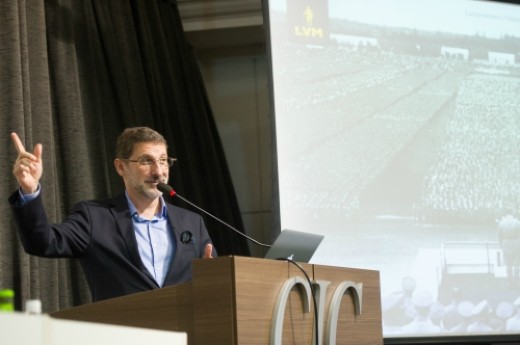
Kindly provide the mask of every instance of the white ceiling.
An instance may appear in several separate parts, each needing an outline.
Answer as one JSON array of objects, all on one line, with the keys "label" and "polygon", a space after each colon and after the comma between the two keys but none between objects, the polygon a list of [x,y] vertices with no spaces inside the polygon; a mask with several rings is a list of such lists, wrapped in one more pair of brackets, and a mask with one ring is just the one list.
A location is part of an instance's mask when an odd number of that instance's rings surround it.
[{"label": "white ceiling", "polygon": [[263,31],[262,0],[177,0],[177,2],[187,40],[193,46],[197,49],[232,47],[263,44]]}]

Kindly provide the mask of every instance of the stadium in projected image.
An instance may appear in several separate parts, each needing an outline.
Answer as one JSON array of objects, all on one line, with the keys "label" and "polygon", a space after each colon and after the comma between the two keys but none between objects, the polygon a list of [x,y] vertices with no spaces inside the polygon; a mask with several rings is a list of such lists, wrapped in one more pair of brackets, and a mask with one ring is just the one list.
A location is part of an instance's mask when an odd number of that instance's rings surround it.
[{"label": "stadium in projected image", "polygon": [[[313,263],[379,270],[381,275],[384,336],[494,334],[519,333],[520,327],[510,321],[520,309],[520,6],[486,1],[296,1],[269,1],[270,38],[280,201],[281,228],[324,234],[325,239],[313,258]],[[416,322],[419,312],[428,309],[427,322]]]}]

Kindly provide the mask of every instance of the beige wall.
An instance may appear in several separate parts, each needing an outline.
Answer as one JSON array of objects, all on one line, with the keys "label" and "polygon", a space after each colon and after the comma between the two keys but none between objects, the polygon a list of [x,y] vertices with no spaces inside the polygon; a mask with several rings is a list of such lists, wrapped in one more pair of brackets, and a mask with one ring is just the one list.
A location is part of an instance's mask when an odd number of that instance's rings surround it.
[{"label": "beige wall", "polygon": [[[269,234],[272,225],[271,214],[271,205],[272,185],[271,181],[272,151],[271,121],[269,108],[268,75],[265,53],[258,46],[239,50],[224,49],[199,52],[198,59],[210,102],[221,138],[240,207],[246,234],[263,243],[270,243]],[[266,250],[250,242],[252,256],[262,256]]]}]

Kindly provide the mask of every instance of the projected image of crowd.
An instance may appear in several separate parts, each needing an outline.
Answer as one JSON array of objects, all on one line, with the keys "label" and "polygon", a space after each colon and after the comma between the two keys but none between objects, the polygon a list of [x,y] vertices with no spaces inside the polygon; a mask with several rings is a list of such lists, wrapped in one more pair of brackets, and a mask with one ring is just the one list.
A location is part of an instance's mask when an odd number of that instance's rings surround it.
[{"label": "projected image of crowd", "polygon": [[[339,210],[340,216],[346,216],[358,206],[358,197],[368,184],[382,172],[397,153],[404,148],[432,117],[450,101],[456,91],[456,87],[467,72],[464,66],[458,71],[448,75],[439,67],[443,62],[435,58],[428,64],[416,58],[395,57],[394,65],[379,64],[373,56],[372,63],[377,66],[375,72],[367,65],[364,70],[352,71],[348,65],[343,69],[335,63],[336,74],[319,80],[315,97],[305,97],[281,120],[289,126],[297,126],[301,129],[293,136],[289,135],[280,138],[281,146],[293,154],[301,151],[301,157],[281,162],[292,165],[287,170],[303,169],[306,176],[324,176],[318,185],[312,185],[303,193],[298,191],[301,181],[288,181],[296,193],[287,193],[291,199],[286,202],[291,207],[304,209]],[[309,90],[297,90],[293,87],[286,87],[287,94],[281,97],[285,105],[296,103],[299,96]],[[444,65],[449,68],[453,66],[451,62]],[[370,78],[373,72],[379,78]],[[364,59],[367,64],[372,59]],[[324,172],[323,167],[329,167]]]},{"label": "projected image of crowd", "polygon": [[424,208],[447,214],[496,217],[504,213],[520,211],[520,120],[519,116],[520,100],[518,96],[520,89],[520,80],[511,78],[480,76],[475,76],[464,81],[459,88],[455,111],[446,127],[446,138],[441,147],[439,160],[432,168],[426,179],[423,201]]},{"label": "projected image of crowd", "polygon": [[[409,40],[399,36],[410,34],[406,29],[389,32],[350,23],[336,23],[331,26],[331,42],[322,45],[291,43],[280,54],[283,68],[278,69],[276,108],[282,110],[283,118],[277,118],[277,130],[290,128],[277,137],[281,210],[295,227],[337,228],[338,238],[352,229],[363,231],[348,232],[347,246],[363,247],[363,251],[349,248],[348,259],[371,255],[362,252],[369,251],[407,268],[417,263],[420,251],[434,253],[435,264],[413,278],[407,278],[402,291],[383,294],[383,313],[385,334],[464,333],[520,332],[520,255],[506,253],[520,253],[520,222],[503,238],[504,219],[516,224],[520,212],[520,56],[510,46],[520,45],[520,39],[487,40],[481,37],[459,37],[455,35],[411,34]],[[456,250],[441,252],[440,237],[460,242]],[[432,284],[431,291],[417,291],[414,279],[421,280],[425,275]],[[405,254],[394,248],[403,248],[402,238],[419,245]],[[463,279],[472,274],[476,276],[476,286],[469,286]],[[392,239],[390,232],[396,230],[409,235]],[[494,299],[489,291],[500,288],[500,300]],[[350,25],[355,28],[355,36],[347,33]],[[466,299],[457,298],[462,289]],[[378,262],[382,271],[387,267]],[[384,224],[380,219],[392,219]],[[379,36],[369,37],[375,31]]]},{"label": "projected image of crowd", "polygon": [[501,332],[510,333],[516,333],[520,331],[520,297],[512,301],[498,301],[493,307],[486,298],[475,302],[464,298],[462,290],[455,288],[451,290],[450,301],[442,303],[434,299],[431,293],[424,290],[417,292],[415,278],[408,276],[402,279],[402,289],[384,296],[382,301],[384,333],[388,335],[405,333],[411,335],[415,334],[442,333],[450,334],[485,333]]},{"label": "projected image of crowd", "polygon": [[[375,181],[389,171],[400,155],[414,150],[429,159],[418,164],[422,181],[401,180],[404,189],[414,189],[415,199],[408,206],[418,219],[467,219],[477,216],[492,220],[520,209],[520,96],[520,64],[482,58],[474,59],[445,50],[438,44],[438,56],[396,53],[392,47],[365,48],[349,46],[320,47],[290,46],[291,62],[281,71],[277,109],[283,109],[283,119],[277,119],[277,127],[297,127],[298,131],[285,131],[283,137],[278,138],[281,160],[280,184],[289,186],[281,201],[296,213],[299,209],[304,214],[314,209],[320,214],[347,219],[368,208],[360,200]],[[318,184],[308,185],[283,171],[303,171],[305,177],[321,177]],[[427,135],[432,140],[429,144],[420,143]],[[392,198],[387,195],[377,195],[373,199]]]}]

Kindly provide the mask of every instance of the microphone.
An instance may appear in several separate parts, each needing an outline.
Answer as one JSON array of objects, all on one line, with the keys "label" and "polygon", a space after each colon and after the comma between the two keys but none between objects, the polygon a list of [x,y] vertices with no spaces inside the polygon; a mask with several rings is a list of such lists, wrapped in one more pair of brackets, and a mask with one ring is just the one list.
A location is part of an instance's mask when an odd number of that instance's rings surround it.
[{"label": "microphone", "polygon": [[180,195],[170,186],[160,181],[157,185],[157,189],[165,195],[167,195],[171,198],[175,197],[175,196],[200,211],[211,217],[235,232],[244,237],[248,240],[260,246],[266,247],[270,247],[270,245],[265,244],[258,241],[246,235],[234,227],[206,211],[193,203]]}]

